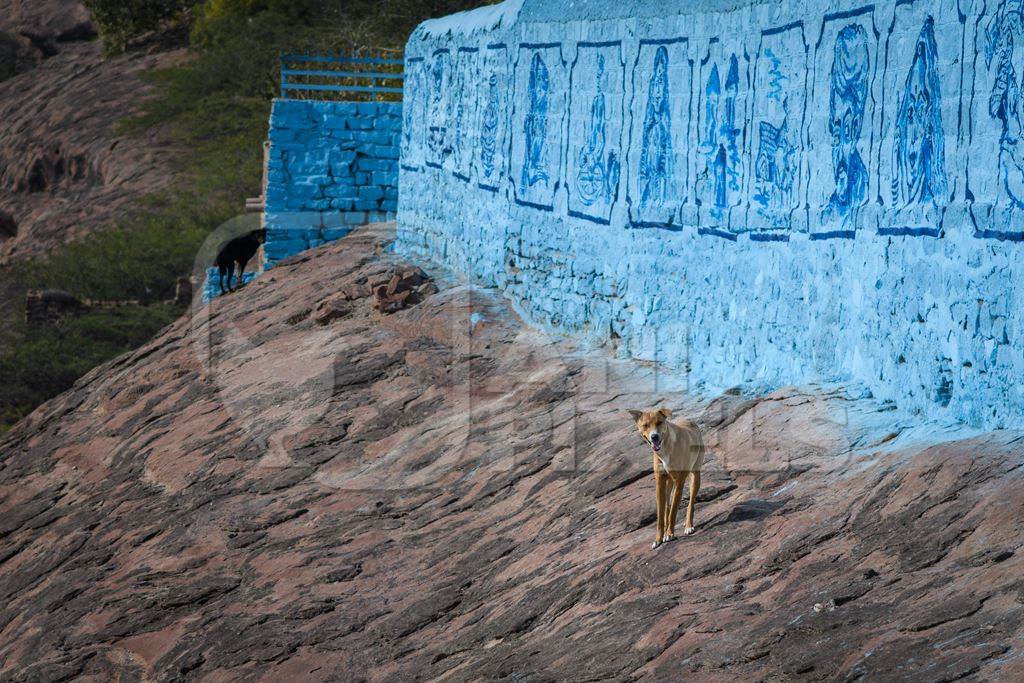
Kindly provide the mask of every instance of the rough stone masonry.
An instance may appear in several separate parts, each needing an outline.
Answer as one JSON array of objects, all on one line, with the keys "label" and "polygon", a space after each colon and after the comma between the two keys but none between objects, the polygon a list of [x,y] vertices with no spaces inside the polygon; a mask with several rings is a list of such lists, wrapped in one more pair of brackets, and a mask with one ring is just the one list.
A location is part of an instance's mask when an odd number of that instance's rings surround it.
[{"label": "rough stone masonry", "polygon": [[399,140],[402,120],[400,102],[353,102],[279,99],[274,102],[270,125],[265,218],[267,233],[265,253],[267,266],[309,248],[318,246],[347,234],[354,226],[393,219],[397,205]]},{"label": "rough stone masonry", "polygon": [[616,346],[621,354],[690,368],[693,380],[712,389],[743,382],[776,385],[820,380],[859,383],[877,397],[929,418],[953,419],[988,428],[1024,426],[1021,300],[1024,296],[1024,155],[1022,81],[1024,14],[1020,1],[748,2],[518,0],[421,24],[407,43],[397,251],[439,261],[500,288],[536,323]]}]

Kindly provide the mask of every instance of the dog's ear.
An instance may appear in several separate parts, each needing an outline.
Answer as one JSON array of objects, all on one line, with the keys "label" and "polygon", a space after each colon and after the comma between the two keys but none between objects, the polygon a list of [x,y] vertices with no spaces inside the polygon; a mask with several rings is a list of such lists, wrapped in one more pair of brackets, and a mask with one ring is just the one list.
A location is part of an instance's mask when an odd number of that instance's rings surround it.
[{"label": "dog's ear", "polygon": [[659,412],[664,419],[668,419],[672,417],[672,410],[667,408],[660,408],[658,412]]},{"label": "dog's ear", "polygon": [[636,423],[637,423],[643,414],[640,410],[630,409],[628,411]]}]

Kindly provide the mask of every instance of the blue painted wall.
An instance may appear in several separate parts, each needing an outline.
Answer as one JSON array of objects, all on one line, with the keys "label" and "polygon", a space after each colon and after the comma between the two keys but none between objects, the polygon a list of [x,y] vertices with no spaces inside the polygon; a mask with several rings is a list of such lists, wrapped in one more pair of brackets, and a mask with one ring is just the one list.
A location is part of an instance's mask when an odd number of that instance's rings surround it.
[{"label": "blue painted wall", "polygon": [[422,24],[407,42],[406,123],[401,155],[398,252],[439,261],[502,289],[536,323],[582,336],[628,355],[690,368],[692,381],[716,389],[743,382],[777,385],[823,380],[862,383],[876,396],[923,415],[987,427],[1024,427],[1024,315],[1024,13],[1010,0],[929,0],[808,2],[527,0],[509,5],[498,23],[474,13]]},{"label": "blue painted wall", "polygon": [[274,102],[270,124],[265,220],[267,231],[265,250],[267,266],[304,250],[341,237],[357,225],[393,219],[397,207],[399,146],[402,122],[401,103],[385,102],[343,102],[279,99]]},{"label": "blue painted wall", "polygon": [[[219,269],[215,267],[213,268],[208,268],[203,282],[202,301],[205,305],[217,297],[225,293],[221,291],[219,279]],[[253,281],[258,274],[249,270],[243,276],[242,285],[247,284]],[[238,286],[237,275],[237,271],[233,281],[236,287]],[[226,279],[224,284],[227,286]]]}]

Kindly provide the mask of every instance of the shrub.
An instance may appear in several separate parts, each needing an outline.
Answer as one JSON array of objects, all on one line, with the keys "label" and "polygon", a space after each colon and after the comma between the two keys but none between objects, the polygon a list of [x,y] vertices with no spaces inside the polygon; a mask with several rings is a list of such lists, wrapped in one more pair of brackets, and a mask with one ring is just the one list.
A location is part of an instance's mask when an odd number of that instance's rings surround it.
[{"label": "shrub", "polygon": [[98,26],[107,52],[120,52],[125,50],[131,41],[146,33],[158,30],[166,26],[187,22],[192,8],[196,5],[196,0],[84,0],[84,4],[90,11],[95,22]]},{"label": "shrub", "polygon": [[252,17],[267,12],[275,13],[282,16],[290,17],[293,23],[302,18],[308,18],[317,14],[324,3],[320,0],[207,0],[203,5],[202,16],[209,18],[236,16]]},{"label": "shrub", "polygon": [[28,332],[18,345],[0,354],[0,374],[4,379],[3,391],[0,395],[0,434],[41,403],[71,386],[77,379],[94,367],[124,352],[143,344],[153,333],[173,320],[179,312],[168,306],[128,306],[117,309],[92,311],[76,318],[70,318],[55,326],[47,326]]}]

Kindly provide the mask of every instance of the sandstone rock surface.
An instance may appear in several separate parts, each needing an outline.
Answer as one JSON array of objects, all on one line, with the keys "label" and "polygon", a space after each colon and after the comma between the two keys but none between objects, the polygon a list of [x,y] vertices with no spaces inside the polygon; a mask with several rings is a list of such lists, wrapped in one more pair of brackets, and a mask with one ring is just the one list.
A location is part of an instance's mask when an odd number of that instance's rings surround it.
[{"label": "sandstone rock surface", "polygon": [[0,234],[0,262],[17,255],[40,255],[63,240],[76,238],[116,221],[138,198],[166,187],[172,179],[174,151],[154,133],[137,136],[120,135],[116,124],[131,115],[154,89],[139,76],[145,70],[181,57],[177,52],[136,53],[105,59],[87,10],[78,2],[63,0],[28,1],[0,0],[0,31],[23,42],[18,74],[0,82],[0,215],[5,216]]},{"label": "sandstone rock surface", "polygon": [[40,43],[50,43],[54,44],[89,39],[97,36],[97,30],[88,10],[80,0],[0,0],[0,30]]},{"label": "sandstone rock surface", "polygon": [[[676,379],[651,366],[613,361],[527,329],[494,294],[427,270],[441,290],[406,309],[383,316],[367,295],[347,298],[329,322],[313,320],[318,304],[401,265],[380,251],[388,236],[366,230],[281,264],[250,285],[176,323],[144,347],[92,371],[71,391],[41,407],[0,441],[0,680],[114,679],[443,680],[952,680],[960,678],[1019,680],[1024,676],[1024,486],[1024,434],[1007,432],[981,434],[916,422],[893,409],[833,388],[792,388],[757,397],[734,391],[712,398],[680,391]],[[711,449],[693,535],[650,551],[654,506],[649,458],[624,411],[658,398],[704,425]]]}]

